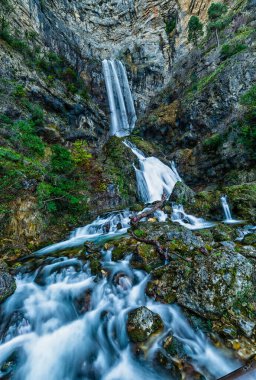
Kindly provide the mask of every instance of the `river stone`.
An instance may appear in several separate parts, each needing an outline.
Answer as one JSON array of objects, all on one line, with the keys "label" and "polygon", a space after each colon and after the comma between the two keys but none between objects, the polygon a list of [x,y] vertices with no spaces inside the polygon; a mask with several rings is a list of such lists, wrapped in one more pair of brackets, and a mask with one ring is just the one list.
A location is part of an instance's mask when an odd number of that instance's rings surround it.
[{"label": "river stone", "polygon": [[212,319],[217,319],[237,301],[238,303],[241,295],[251,293],[255,285],[254,271],[252,263],[245,257],[238,253],[213,250],[209,256],[197,255],[194,260],[192,269],[189,276],[184,276],[182,272],[179,277],[180,284],[177,290],[177,299],[179,304],[187,308],[204,317]]},{"label": "river stone", "polygon": [[193,203],[195,196],[195,195],[194,191],[183,182],[179,181],[175,184],[175,185],[172,193],[170,197],[170,201],[180,204],[189,203]]},{"label": "river stone", "polygon": [[6,264],[4,262],[0,261],[0,303],[4,302],[11,294],[13,294],[16,288],[16,285],[15,280],[8,272],[8,268]]},{"label": "river stone", "polygon": [[135,343],[142,342],[146,340],[154,333],[163,328],[163,323],[159,315],[153,312],[146,307],[142,306],[132,311],[128,315],[127,328],[127,332],[129,337],[131,341]]}]

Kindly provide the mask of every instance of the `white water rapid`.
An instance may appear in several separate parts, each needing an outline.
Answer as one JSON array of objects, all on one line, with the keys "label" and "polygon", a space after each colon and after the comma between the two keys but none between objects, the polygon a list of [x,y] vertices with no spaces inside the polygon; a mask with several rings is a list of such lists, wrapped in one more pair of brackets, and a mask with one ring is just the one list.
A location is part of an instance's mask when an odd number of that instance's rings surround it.
[{"label": "white water rapid", "polygon": [[124,66],[120,61],[114,60],[103,60],[103,70],[109,103],[111,122],[110,134],[115,135],[119,137],[128,136],[133,129],[135,125],[136,119],[136,114],[135,110],[134,103],[128,81],[127,76],[126,70]]},{"label": "white water rapid", "polygon": [[[189,362],[209,380],[216,379],[237,368],[238,364],[220,350],[216,349],[200,331],[194,332],[177,306],[159,304],[145,297],[145,288],[149,278],[146,273],[130,268],[129,257],[119,262],[111,261],[111,251],[102,251],[102,258],[104,271],[101,278],[96,279],[91,274],[89,266],[81,260],[63,258],[49,258],[33,273],[20,274],[17,278],[17,291],[2,305],[1,314],[2,328],[0,332],[0,378],[19,380],[134,380],[157,380],[172,379],[169,373],[157,364],[156,357],[158,352],[163,352],[162,341],[170,334],[175,336],[181,344]],[[159,314],[164,322],[164,331],[151,342],[144,355],[136,356],[134,348],[128,338],[126,330],[126,319],[129,311],[143,305]]]},{"label": "white water rapid", "polygon": [[172,162],[170,167],[161,162],[158,158],[152,157],[146,157],[135,145],[128,141],[125,141],[124,144],[132,150],[139,160],[140,169],[138,169],[134,164],[134,167],[136,174],[138,193],[141,199],[145,203],[150,203],[161,200],[163,193],[164,193],[169,197],[172,192],[175,185],[177,181],[182,181],[176,169],[174,162]]},{"label": "white water rapid", "polygon": [[171,220],[174,222],[176,222],[185,227],[191,230],[197,230],[202,229],[209,228],[215,225],[215,223],[206,221],[202,218],[198,218],[192,215],[186,214],[186,213],[183,206],[179,204],[173,204],[172,207],[173,213],[172,211]]},{"label": "white water rapid", "polygon": [[130,218],[128,217],[133,214],[128,210],[117,212],[113,212],[99,217],[91,223],[83,227],[79,227],[73,231],[68,239],[59,243],[54,244],[41,249],[36,252],[37,255],[42,255],[47,254],[52,252],[81,246],[85,241],[90,241],[99,242],[123,235],[126,233],[130,225]]}]

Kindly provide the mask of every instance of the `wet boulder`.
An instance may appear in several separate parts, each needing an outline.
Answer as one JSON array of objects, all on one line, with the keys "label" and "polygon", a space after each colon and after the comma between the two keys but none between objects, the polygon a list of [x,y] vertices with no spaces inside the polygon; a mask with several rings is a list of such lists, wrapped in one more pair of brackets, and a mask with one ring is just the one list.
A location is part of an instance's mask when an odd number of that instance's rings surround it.
[{"label": "wet boulder", "polygon": [[250,260],[238,253],[214,249],[209,255],[196,255],[193,261],[193,265],[188,276],[184,276],[181,272],[179,278],[180,285],[177,289],[177,299],[179,304],[206,318],[217,319],[230,309],[239,299],[242,295],[246,296],[247,293],[252,293],[255,285],[255,277],[253,265]]},{"label": "wet boulder", "polygon": [[0,261],[0,303],[4,302],[11,294],[13,294],[16,288],[16,286],[15,279],[10,275],[8,271],[8,267],[4,262]]},{"label": "wet boulder", "polygon": [[127,328],[127,332],[129,337],[132,342],[137,343],[146,341],[151,335],[159,331],[163,328],[163,323],[159,315],[153,312],[146,307],[142,306],[128,313]]},{"label": "wet boulder", "polygon": [[132,254],[132,258],[130,263],[133,268],[137,269],[141,269],[146,271],[149,272],[155,268],[160,266],[163,264],[162,260],[156,250],[154,246],[144,243],[142,243],[137,245],[136,253]]},{"label": "wet boulder", "polygon": [[195,194],[194,191],[183,182],[179,181],[176,183],[170,198],[170,201],[180,204],[194,203]]}]

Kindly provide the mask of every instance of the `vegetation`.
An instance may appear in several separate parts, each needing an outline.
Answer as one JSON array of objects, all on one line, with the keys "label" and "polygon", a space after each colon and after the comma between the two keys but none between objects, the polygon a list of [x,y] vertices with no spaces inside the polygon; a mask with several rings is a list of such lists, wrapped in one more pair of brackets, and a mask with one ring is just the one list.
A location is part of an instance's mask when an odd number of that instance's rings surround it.
[{"label": "vegetation", "polygon": [[226,5],[220,2],[216,2],[218,3],[212,3],[208,10],[208,17],[210,22],[208,24],[208,28],[210,31],[215,30],[218,45],[219,47],[219,40],[218,31],[219,31],[223,29],[230,23],[231,19],[230,17],[225,17],[225,13],[226,14],[228,9]]},{"label": "vegetation", "polygon": [[165,29],[166,33],[168,36],[175,30],[177,22],[177,20],[175,16],[172,16],[172,17],[168,19],[165,23]]},{"label": "vegetation", "polygon": [[203,25],[199,18],[196,16],[191,16],[191,17],[188,24],[188,39],[196,45],[199,38],[203,33]]},{"label": "vegetation", "polygon": [[231,57],[232,56],[246,49],[247,49],[247,45],[246,45],[242,43],[237,42],[233,44],[224,44],[221,49],[221,58],[224,60]]},{"label": "vegetation", "polygon": [[211,136],[203,141],[203,145],[204,149],[210,151],[214,151],[220,147],[223,143],[223,139],[224,139],[223,135],[216,133]]},{"label": "vegetation", "polygon": [[244,117],[238,124],[239,131],[240,137],[240,141],[248,148],[251,155],[255,160],[256,156],[256,85],[255,85],[241,97],[240,102],[245,108],[245,112]]}]

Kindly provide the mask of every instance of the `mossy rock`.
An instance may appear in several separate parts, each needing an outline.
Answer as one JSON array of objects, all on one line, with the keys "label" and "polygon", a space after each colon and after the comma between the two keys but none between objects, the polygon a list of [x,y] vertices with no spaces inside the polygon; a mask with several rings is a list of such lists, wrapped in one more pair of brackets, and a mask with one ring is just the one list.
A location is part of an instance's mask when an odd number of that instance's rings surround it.
[{"label": "mossy rock", "polygon": [[158,268],[151,272],[151,276],[150,280],[147,285],[146,292],[147,295],[152,298],[159,302],[170,304],[174,303],[176,300],[176,287],[177,285],[175,281],[177,274],[177,265],[171,264],[160,268]]},{"label": "mossy rock", "polygon": [[116,261],[124,259],[128,254],[135,253],[136,251],[137,243],[134,239],[128,238],[123,238],[115,241],[110,242],[109,244],[114,246],[112,253],[112,257],[113,261]]},{"label": "mossy rock", "polygon": [[159,332],[163,329],[163,323],[159,315],[153,312],[146,307],[142,306],[128,313],[127,328],[127,332],[129,337],[131,341],[135,343],[142,342],[146,341],[152,334]]},{"label": "mossy rock", "polygon": [[100,274],[102,269],[101,260],[101,254],[99,253],[90,253],[92,254],[88,254],[85,259],[87,261],[89,261],[90,265],[91,273],[94,275],[98,275]]},{"label": "mossy rock", "polygon": [[233,242],[237,236],[236,228],[235,226],[218,223],[215,227],[214,226],[211,230],[213,237],[214,240],[218,242],[223,241],[228,241],[232,240]]},{"label": "mossy rock", "polygon": [[162,260],[159,255],[156,251],[155,247],[149,244],[143,243],[141,243],[137,245],[137,252],[133,254],[132,258],[130,263],[133,268],[145,270],[145,271],[149,272],[155,268],[160,266],[163,264]]},{"label": "mossy rock", "polygon": [[13,294],[16,288],[16,283],[14,278],[9,274],[7,264],[2,261],[0,261],[0,303],[4,302],[9,296]]},{"label": "mossy rock", "polygon": [[255,233],[253,234],[249,234],[245,236],[242,243],[246,245],[251,245],[255,247],[256,247],[256,235]]},{"label": "mossy rock", "polygon": [[175,185],[172,193],[170,199],[170,201],[180,204],[194,203],[195,194],[193,190],[188,187],[185,183],[178,181]]}]

